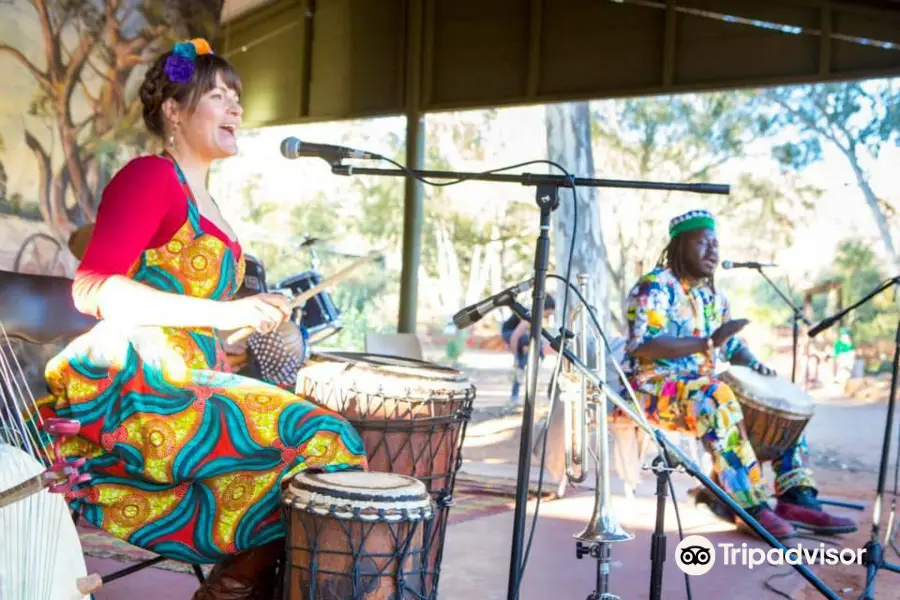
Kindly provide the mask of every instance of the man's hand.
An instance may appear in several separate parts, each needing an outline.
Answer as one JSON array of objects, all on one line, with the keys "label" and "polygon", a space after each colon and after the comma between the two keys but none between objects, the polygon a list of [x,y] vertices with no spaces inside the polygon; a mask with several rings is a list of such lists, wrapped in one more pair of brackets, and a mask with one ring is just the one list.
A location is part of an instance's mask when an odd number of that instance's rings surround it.
[{"label": "man's hand", "polygon": [[762,363],[758,361],[754,361],[750,366],[751,369],[760,374],[764,376],[769,376],[773,377],[777,375],[776,371],[768,367]]},{"label": "man's hand", "polygon": [[735,320],[731,320],[723,324],[713,333],[711,337],[716,348],[721,347],[730,339],[742,330],[750,321],[746,319],[737,319]]}]

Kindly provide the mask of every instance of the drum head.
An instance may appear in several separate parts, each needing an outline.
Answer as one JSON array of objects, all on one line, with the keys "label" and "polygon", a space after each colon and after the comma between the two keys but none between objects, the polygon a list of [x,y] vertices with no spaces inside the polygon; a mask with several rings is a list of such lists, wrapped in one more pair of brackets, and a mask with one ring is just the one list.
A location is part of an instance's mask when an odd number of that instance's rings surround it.
[{"label": "drum head", "polygon": [[341,519],[371,521],[412,521],[431,518],[433,514],[433,503],[424,483],[414,477],[390,473],[358,471],[344,471],[332,473],[301,473],[295,476],[284,493],[284,503],[320,515],[329,515]]},{"label": "drum head", "polygon": [[721,380],[730,386],[735,393],[742,401],[802,417],[811,417],[814,412],[814,398],[796,385],[789,381],[780,377],[764,376],[746,366],[732,366],[720,376]]},{"label": "drum head", "polygon": [[472,393],[474,388],[467,376],[458,370],[425,361],[393,356],[362,353],[329,352],[313,352],[309,360],[298,373],[297,393],[301,395],[314,394],[314,388],[322,383],[351,389],[358,393],[380,395],[395,398],[406,398],[419,400],[461,397]]}]

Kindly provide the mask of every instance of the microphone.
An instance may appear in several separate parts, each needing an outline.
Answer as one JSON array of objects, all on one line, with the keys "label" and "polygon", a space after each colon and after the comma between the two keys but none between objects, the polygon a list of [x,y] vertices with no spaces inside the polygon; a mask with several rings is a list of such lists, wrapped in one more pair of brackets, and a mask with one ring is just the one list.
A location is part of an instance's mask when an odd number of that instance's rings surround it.
[{"label": "microphone", "polygon": [[487,314],[494,309],[507,303],[518,295],[531,289],[534,284],[534,279],[529,279],[500,292],[484,300],[478,302],[462,309],[454,315],[453,320],[456,327],[461,330],[467,328],[480,320]]},{"label": "microphone", "polygon": [[281,152],[283,156],[289,159],[304,157],[313,157],[322,158],[330,163],[344,158],[359,159],[372,159],[379,160],[384,158],[377,154],[351,148],[332,145],[304,142],[295,137],[286,137],[281,144]]},{"label": "microphone", "polygon": [[808,331],[808,337],[814,337],[823,331],[829,328],[836,322],[841,319],[833,317],[830,317],[823,320],[815,326]]},{"label": "microphone", "polygon": [[773,263],[745,262],[741,262],[735,263],[728,260],[722,261],[722,267],[725,269],[744,268],[748,268],[757,269],[765,267],[776,267],[777,265]]}]

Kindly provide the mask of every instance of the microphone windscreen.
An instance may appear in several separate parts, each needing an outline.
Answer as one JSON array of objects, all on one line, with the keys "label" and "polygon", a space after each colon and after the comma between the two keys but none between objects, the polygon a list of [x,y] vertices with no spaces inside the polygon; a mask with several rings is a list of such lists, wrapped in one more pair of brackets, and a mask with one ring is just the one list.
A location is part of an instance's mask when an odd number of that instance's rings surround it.
[{"label": "microphone windscreen", "polygon": [[303,143],[296,137],[286,137],[281,144],[281,152],[283,156],[290,159],[297,158],[299,150]]},{"label": "microphone windscreen", "polygon": [[731,269],[733,265],[732,261],[726,260],[727,261],[723,261],[722,266],[725,269]]}]

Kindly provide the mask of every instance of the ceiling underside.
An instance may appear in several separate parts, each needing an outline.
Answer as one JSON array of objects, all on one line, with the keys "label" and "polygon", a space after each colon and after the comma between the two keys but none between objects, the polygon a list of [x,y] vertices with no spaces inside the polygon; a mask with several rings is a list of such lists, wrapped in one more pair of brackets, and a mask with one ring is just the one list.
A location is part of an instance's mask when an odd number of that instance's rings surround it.
[{"label": "ceiling underside", "polygon": [[245,84],[245,119],[253,126],[447,110],[865,78],[900,74],[900,2],[883,0],[844,3],[816,0],[279,0],[225,0],[223,34],[218,43],[240,71]]}]

